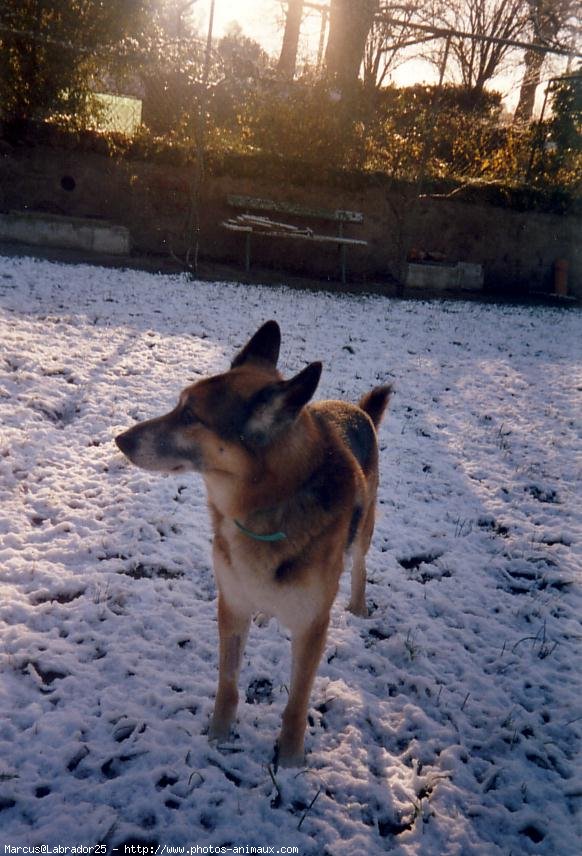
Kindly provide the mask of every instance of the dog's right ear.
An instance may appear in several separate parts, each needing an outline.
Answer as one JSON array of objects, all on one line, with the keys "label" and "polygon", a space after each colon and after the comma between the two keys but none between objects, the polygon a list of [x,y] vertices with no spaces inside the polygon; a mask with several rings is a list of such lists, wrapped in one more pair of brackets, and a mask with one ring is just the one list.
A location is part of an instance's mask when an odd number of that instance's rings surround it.
[{"label": "dog's right ear", "polygon": [[300,373],[288,380],[271,384],[258,391],[250,403],[249,415],[241,437],[257,446],[266,446],[296,419],[302,409],[313,396],[320,380],[322,368],[321,362],[314,362],[305,367]]},{"label": "dog's right ear", "polygon": [[281,335],[279,326],[276,321],[270,320],[263,325],[253,336],[240,352],[236,355],[231,364],[231,368],[235,368],[249,361],[259,361],[266,362],[274,368],[278,360],[281,341]]}]

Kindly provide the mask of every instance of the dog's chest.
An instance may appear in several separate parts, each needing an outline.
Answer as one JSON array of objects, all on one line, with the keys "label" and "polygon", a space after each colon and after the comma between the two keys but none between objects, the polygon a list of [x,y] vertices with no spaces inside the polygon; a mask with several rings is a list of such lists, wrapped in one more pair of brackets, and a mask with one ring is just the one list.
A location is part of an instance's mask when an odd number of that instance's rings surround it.
[{"label": "dog's chest", "polygon": [[274,545],[257,545],[245,535],[231,530],[228,524],[220,529],[215,540],[214,569],[219,588],[230,604],[248,614],[261,613],[275,617],[285,626],[291,629],[300,627],[311,620],[318,610],[320,593],[312,578],[288,581],[277,579],[277,571],[283,559]]},{"label": "dog's chest", "polygon": [[277,560],[273,550],[264,549],[252,543],[246,544],[247,536],[230,533],[231,537],[226,534],[221,535],[222,543],[225,547],[215,558],[215,573],[223,591],[237,602],[246,601],[253,610],[269,611],[282,598],[281,586],[276,585],[274,572]]}]

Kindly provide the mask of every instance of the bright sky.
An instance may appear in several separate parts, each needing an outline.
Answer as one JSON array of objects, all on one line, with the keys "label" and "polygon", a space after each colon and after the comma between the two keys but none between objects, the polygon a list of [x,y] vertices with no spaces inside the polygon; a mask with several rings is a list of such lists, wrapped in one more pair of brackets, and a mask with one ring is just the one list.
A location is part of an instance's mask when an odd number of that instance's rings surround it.
[{"label": "bright sky", "polygon": [[[229,24],[235,21],[239,23],[245,34],[259,42],[270,53],[277,53],[280,47],[284,17],[283,4],[275,0],[229,0],[215,0],[214,32],[218,36],[222,35]],[[204,30],[206,30],[210,5],[210,0],[199,0],[195,8],[195,15],[202,23]]]},{"label": "bright sky", "polygon": [[[238,22],[246,35],[258,41],[268,53],[277,56],[281,46],[284,25],[285,3],[278,0],[215,0],[214,34],[220,37],[231,22]],[[319,12],[306,10],[302,26],[298,58],[300,67],[302,57],[309,58],[312,63],[317,55],[321,22]],[[403,64],[394,72],[391,82],[402,86],[420,82],[436,82],[436,70],[427,62],[414,59]],[[514,109],[518,98],[521,69],[498,78],[492,83],[505,97],[506,103],[510,110]],[[210,0],[199,0],[193,10],[203,32],[207,31]],[[547,64],[546,72],[548,76],[559,73],[563,64],[554,62]],[[538,102],[543,98],[543,86],[538,89]]]}]

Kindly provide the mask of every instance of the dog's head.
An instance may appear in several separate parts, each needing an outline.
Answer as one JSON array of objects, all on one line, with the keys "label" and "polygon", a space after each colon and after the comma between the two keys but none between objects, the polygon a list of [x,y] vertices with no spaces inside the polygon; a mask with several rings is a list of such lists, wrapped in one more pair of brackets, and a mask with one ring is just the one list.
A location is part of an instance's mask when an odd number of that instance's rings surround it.
[{"label": "dog's head", "polygon": [[291,428],[306,403],[312,398],[319,381],[322,367],[320,362],[312,363],[290,380],[283,380],[276,367],[280,348],[280,328],[274,320],[262,326],[233,360],[229,371],[201,380],[183,390],[175,408],[163,416],[139,423],[115,438],[115,443],[133,464],[148,470],[175,474],[182,471],[242,473],[249,465],[249,460],[278,440]]}]

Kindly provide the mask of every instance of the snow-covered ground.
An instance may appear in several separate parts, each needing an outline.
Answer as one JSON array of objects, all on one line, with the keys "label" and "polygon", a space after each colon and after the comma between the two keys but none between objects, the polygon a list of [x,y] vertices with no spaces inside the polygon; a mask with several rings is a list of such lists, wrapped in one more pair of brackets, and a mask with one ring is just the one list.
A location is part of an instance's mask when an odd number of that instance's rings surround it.
[{"label": "snow-covered ground", "polygon": [[[409,302],[193,281],[184,278],[3,257],[0,261],[0,845],[102,845],[99,854],[128,843],[208,847],[297,847],[300,854],[461,854],[579,854],[582,780],[578,755],[582,724],[580,667],[582,532],[581,466],[582,316],[581,311],[454,302]],[[251,630],[241,677],[241,697],[236,738],[220,750],[205,737],[215,690],[217,655],[216,597],[210,558],[210,530],[201,481],[196,476],[156,477],[129,466],[111,440],[123,428],[173,407],[180,389],[203,374],[224,370],[235,350],[269,317],[283,328],[282,370],[289,375],[316,358],[325,362],[319,396],[355,399],[377,382],[394,381],[397,393],[381,431],[381,488],[376,532],[369,556],[369,620],[346,614],[348,578],[343,581],[311,702],[305,769],[273,772],[272,751],[286,697],[290,655],[286,633],[273,622]]]}]

